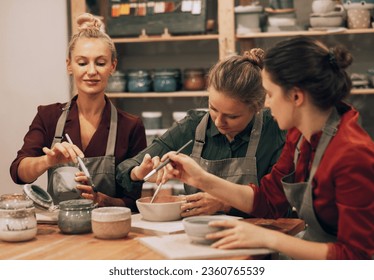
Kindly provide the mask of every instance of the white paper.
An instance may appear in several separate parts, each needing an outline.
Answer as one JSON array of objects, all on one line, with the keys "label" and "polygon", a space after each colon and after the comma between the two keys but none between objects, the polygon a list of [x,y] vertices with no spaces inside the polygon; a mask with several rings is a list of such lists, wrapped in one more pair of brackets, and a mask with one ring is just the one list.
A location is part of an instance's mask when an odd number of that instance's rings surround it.
[{"label": "white paper", "polygon": [[142,237],[138,239],[141,243],[168,259],[201,259],[218,258],[240,256],[260,255],[264,255],[274,253],[274,251],[267,249],[262,248],[256,249],[241,249],[225,250],[213,248],[207,245],[203,245],[192,243],[186,234],[182,233],[183,234],[166,235],[160,236],[146,237]]}]

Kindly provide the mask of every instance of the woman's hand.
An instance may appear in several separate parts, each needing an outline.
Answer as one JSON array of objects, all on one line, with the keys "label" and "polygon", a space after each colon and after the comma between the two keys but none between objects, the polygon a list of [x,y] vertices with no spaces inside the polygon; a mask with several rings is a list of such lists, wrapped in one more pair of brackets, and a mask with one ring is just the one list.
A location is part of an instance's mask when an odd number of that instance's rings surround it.
[{"label": "woman's hand", "polygon": [[182,211],[181,216],[186,217],[200,215],[210,215],[214,214],[219,211],[226,211],[228,207],[220,200],[207,193],[203,192],[198,192],[198,193],[184,196],[187,202],[181,206]]},{"label": "woman's hand", "polygon": [[98,203],[98,195],[99,193],[94,191],[92,187],[93,186],[88,185],[88,179],[83,172],[79,172],[74,175],[76,175],[75,180],[76,181],[80,183],[76,187],[79,192],[80,190],[80,194],[82,198],[89,199],[94,201],[94,203]]},{"label": "woman's hand", "polygon": [[224,220],[220,221],[214,221],[209,223],[210,226],[222,227],[227,228],[221,231],[206,235],[207,239],[220,239],[211,245],[213,248],[225,249],[250,248],[259,248],[264,247],[269,248],[270,241],[277,232],[257,226],[252,224],[237,220]]},{"label": "woman's hand", "polygon": [[[143,159],[142,163],[140,165],[133,168],[130,175],[132,181],[140,181],[150,172],[160,164],[160,157],[156,156],[152,158],[149,154],[146,154]],[[155,182],[157,176],[153,175],[148,181],[151,182]],[[163,172],[164,171],[160,170],[161,174],[160,176],[162,176]]]},{"label": "woman's hand", "polygon": [[84,155],[82,151],[75,145],[73,145],[67,142],[63,142],[61,143],[57,143],[50,149],[46,147],[43,148],[43,152],[45,153],[46,157],[46,162],[47,166],[52,167],[58,164],[62,164],[70,162],[75,162],[76,164],[77,160],[76,157],[78,156],[82,158],[84,157]]},{"label": "woman's hand", "polygon": [[162,181],[165,182],[171,179],[177,179],[185,183],[198,188],[201,183],[201,179],[206,173],[193,159],[186,155],[182,154],[176,154],[176,152],[169,152],[162,157],[161,161],[165,161],[168,157],[172,161],[164,168],[164,172],[163,176]]}]

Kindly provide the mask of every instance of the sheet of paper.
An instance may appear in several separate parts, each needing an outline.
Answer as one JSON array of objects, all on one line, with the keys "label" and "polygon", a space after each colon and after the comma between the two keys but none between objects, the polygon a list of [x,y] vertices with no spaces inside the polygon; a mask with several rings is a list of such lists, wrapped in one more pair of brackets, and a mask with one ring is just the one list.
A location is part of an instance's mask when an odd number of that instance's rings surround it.
[{"label": "sheet of paper", "polygon": [[184,228],[181,220],[166,222],[154,222],[148,221],[143,219],[141,214],[135,214],[130,218],[132,218],[131,225],[131,231],[136,232],[152,235],[160,235],[180,233],[184,232]]},{"label": "sheet of paper", "polygon": [[230,257],[238,256],[261,255],[270,254],[275,252],[271,250],[259,248],[260,249],[244,249],[226,250],[216,249],[211,247],[207,245],[203,245],[192,243],[188,237],[185,233],[179,234],[147,237],[143,237],[139,238],[140,242],[149,248],[162,255],[168,259],[206,259]]}]

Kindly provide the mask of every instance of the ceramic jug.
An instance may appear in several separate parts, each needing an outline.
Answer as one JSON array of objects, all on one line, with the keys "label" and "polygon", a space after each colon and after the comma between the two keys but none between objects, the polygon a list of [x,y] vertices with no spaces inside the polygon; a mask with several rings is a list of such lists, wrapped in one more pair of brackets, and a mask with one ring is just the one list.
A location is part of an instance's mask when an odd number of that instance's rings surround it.
[{"label": "ceramic jug", "polygon": [[332,0],[314,0],[312,3],[312,7],[313,13],[318,14],[324,14],[332,12],[336,10],[342,11],[343,10],[343,6],[339,4],[336,4],[336,2]]}]

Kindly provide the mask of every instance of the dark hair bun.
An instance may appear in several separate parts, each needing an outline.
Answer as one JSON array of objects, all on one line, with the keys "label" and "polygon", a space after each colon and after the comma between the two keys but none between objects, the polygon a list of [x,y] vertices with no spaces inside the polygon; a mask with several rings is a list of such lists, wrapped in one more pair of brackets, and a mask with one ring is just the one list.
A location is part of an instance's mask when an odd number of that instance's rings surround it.
[{"label": "dark hair bun", "polygon": [[333,54],[335,56],[336,62],[339,67],[343,69],[345,69],[352,64],[353,58],[351,54],[345,47],[339,45],[335,47],[330,49],[330,50]]}]

